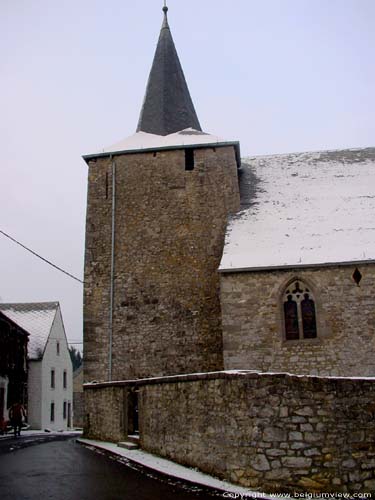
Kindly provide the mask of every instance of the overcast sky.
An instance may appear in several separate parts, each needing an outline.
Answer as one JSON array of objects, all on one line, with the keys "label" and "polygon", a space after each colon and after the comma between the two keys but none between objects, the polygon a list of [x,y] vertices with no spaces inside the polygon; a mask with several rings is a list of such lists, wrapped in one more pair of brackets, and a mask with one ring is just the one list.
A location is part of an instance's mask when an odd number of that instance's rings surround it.
[{"label": "overcast sky", "polygon": [[[87,167],[80,155],[95,152],[132,134],[135,130],[162,20],[162,0],[0,0],[0,135],[1,167],[0,228],[63,268],[82,278],[83,272]],[[242,155],[254,155],[375,145],[375,59],[375,0],[169,0],[169,22],[202,128],[221,137],[241,140]],[[68,339],[74,341],[82,339],[82,285],[46,265],[0,235],[0,300],[4,302],[60,301]]]}]

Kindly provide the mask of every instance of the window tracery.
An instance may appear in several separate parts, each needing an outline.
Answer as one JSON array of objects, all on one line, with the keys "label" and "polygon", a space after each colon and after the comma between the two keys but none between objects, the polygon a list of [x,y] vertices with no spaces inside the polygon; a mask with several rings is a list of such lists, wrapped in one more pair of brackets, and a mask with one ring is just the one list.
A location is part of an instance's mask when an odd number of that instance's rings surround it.
[{"label": "window tracery", "polygon": [[312,292],[309,287],[299,280],[295,280],[287,287],[284,293],[283,302],[285,333],[285,339],[290,340],[309,339],[317,337],[316,314],[315,300]]}]

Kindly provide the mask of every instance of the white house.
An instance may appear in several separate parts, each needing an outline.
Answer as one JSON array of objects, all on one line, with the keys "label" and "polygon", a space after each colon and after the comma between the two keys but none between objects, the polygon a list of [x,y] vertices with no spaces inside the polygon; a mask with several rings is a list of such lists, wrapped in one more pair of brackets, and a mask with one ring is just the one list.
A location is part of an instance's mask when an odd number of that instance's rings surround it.
[{"label": "white house", "polygon": [[72,409],[73,395],[72,366],[59,302],[46,302],[44,303],[24,303],[0,304],[0,311],[6,316],[29,333],[28,356],[28,421],[32,429],[66,430],[72,426]]}]

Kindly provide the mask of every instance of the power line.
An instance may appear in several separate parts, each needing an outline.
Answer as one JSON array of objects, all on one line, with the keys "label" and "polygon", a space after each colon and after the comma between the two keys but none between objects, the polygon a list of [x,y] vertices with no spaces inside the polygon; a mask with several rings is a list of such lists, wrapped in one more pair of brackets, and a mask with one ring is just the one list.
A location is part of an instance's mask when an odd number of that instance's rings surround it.
[{"label": "power line", "polygon": [[0,233],[2,234],[9,239],[29,252],[40,259],[56,269],[72,278],[73,279],[83,284],[84,282],[80,279],[56,265],[51,262],[40,255],[21,243],[11,236],[0,229]]}]

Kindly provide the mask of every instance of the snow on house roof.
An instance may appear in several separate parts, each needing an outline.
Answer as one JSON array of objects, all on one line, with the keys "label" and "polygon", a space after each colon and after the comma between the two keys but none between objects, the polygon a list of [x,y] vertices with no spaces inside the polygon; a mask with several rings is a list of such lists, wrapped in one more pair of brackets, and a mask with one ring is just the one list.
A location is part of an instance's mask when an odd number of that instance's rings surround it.
[{"label": "snow on house roof", "polygon": [[58,302],[46,302],[44,303],[0,303],[0,311],[6,316],[30,334],[28,346],[28,357],[32,360],[37,360],[41,358],[43,354],[59,304]]},{"label": "snow on house roof", "polygon": [[148,133],[140,131],[111,146],[110,146],[95,154],[90,154],[82,156],[86,160],[93,158],[103,156],[108,156],[109,154],[131,152],[146,150],[165,149],[189,146],[214,145],[221,144],[239,144],[235,141],[227,141],[215,135],[210,134],[190,128],[188,128],[165,136]]},{"label": "snow on house roof", "polygon": [[241,211],[229,220],[224,251],[219,271],[246,270],[277,267],[315,265],[365,261],[375,261],[375,148],[365,148],[307,153],[300,153],[247,158],[243,160],[240,175]]}]

